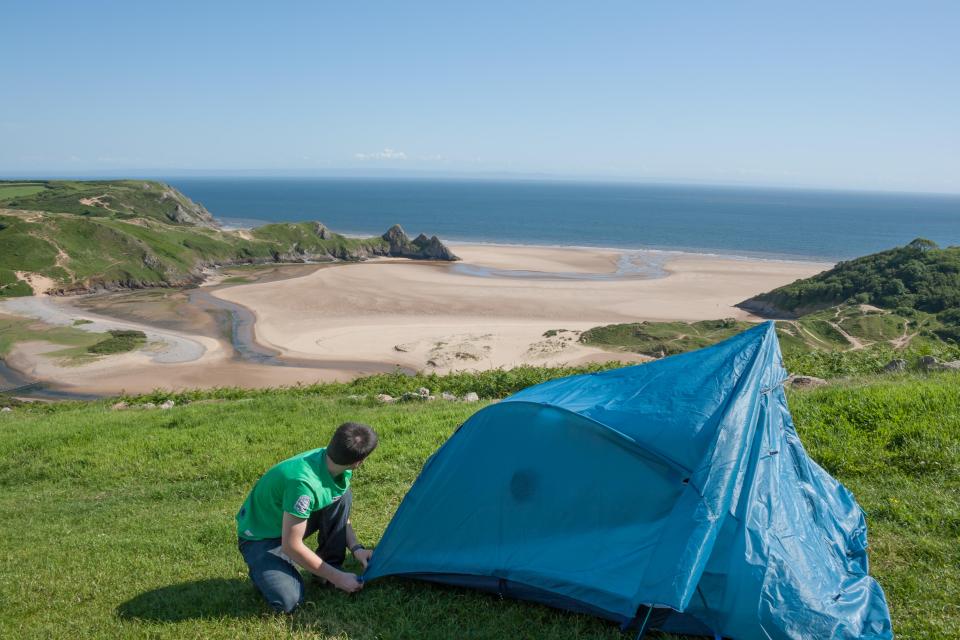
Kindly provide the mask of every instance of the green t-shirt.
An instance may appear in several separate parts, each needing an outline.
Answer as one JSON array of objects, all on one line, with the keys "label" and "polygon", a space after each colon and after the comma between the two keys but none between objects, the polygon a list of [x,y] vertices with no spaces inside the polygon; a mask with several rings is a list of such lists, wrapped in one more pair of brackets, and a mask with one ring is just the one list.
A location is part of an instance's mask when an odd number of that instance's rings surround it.
[{"label": "green t-shirt", "polygon": [[296,455],[273,466],[256,483],[236,516],[238,537],[248,540],[261,540],[281,537],[283,514],[289,513],[300,518],[307,518],[315,511],[325,508],[340,498],[349,487],[352,471],[347,470],[335,478],[331,476],[327,468],[324,448],[319,448]]}]

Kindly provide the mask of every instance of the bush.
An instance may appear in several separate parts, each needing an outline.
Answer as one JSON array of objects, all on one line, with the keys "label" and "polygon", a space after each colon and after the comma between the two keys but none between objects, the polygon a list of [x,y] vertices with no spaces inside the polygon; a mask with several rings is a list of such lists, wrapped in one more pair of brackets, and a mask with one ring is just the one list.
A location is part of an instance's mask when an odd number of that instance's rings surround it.
[{"label": "bush", "polygon": [[86,350],[90,353],[98,355],[105,355],[121,353],[131,351],[143,345],[146,341],[146,336],[142,331],[136,330],[109,330],[110,337],[91,346]]}]

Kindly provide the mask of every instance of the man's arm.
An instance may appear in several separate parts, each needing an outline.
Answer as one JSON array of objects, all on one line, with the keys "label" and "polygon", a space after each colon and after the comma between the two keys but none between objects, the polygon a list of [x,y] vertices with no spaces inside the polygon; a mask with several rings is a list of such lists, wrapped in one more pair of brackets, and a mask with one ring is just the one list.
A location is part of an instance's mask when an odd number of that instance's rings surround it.
[{"label": "man's arm", "polygon": [[[327,580],[337,588],[350,593],[356,592],[362,588],[362,584],[355,574],[341,571],[326,563],[303,543],[303,539],[306,532],[307,520],[284,512],[282,526],[281,547],[283,552],[294,562],[308,571]],[[348,527],[348,537],[350,532]]]},{"label": "man's arm", "polygon": [[346,533],[347,547],[364,569],[367,569],[372,554],[372,550],[364,548],[354,551],[354,549],[359,543],[358,539],[352,527],[350,520],[348,519],[346,527]]}]

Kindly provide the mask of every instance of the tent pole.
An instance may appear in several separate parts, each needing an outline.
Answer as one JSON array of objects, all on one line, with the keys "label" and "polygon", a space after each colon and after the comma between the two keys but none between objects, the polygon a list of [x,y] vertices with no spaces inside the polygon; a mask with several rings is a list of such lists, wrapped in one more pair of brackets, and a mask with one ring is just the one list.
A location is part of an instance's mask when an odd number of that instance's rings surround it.
[{"label": "tent pole", "polygon": [[635,640],[641,640],[647,635],[648,627],[653,608],[648,606],[646,615],[638,630]]}]

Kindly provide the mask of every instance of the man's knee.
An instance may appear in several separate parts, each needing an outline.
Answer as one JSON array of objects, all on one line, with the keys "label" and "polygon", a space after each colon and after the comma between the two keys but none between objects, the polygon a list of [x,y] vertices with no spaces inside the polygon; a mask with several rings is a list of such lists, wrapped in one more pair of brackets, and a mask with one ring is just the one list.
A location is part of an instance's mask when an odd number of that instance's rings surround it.
[{"label": "man's knee", "polygon": [[271,607],[278,613],[282,613],[291,614],[303,601],[304,594],[302,585],[296,588],[285,589],[276,594],[274,599],[270,601]]}]

